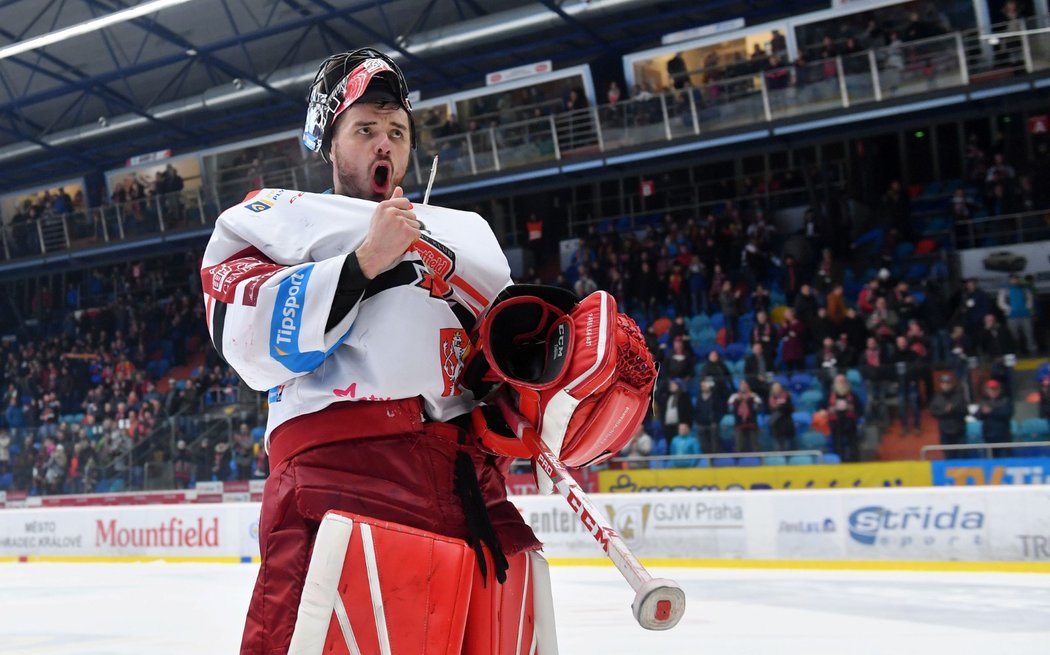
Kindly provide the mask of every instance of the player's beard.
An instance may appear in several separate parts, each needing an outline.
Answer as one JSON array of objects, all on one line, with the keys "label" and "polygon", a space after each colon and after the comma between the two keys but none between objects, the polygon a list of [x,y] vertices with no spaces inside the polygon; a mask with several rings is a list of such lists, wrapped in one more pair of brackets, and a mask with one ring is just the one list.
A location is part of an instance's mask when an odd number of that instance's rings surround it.
[{"label": "player's beard", "polygon": [[368,166],[363,168],[355,162],[350,164],[340,161],[336,162],[336,175],[339,182],[341,195],[380,202],[389,198],[396,186],[400,185],[404,177],[404,171],[399,171],[393,160],[389,158],[379,157],[369,162]]}]

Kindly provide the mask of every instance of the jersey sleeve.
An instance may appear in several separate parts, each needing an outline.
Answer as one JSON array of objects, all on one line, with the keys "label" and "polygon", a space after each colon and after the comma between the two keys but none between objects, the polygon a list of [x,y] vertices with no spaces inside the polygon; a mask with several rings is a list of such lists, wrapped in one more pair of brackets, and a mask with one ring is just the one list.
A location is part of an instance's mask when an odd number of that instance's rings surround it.
[{"label": "jersey sleeve", "polygon": [[[336,198],[303,198],[292,206],[282,196],[295,197],[291,191],[266,190],[220,215],[202,262],[202,280],[209,332],[218,352],[254,390],[266,390],[317,369],[349,336],[359,309],[365,281],[352,253],[363,239],[372,208],[350,204]],[[347,299],[348,286],[363,289],[355,295],[352,289]]]}]

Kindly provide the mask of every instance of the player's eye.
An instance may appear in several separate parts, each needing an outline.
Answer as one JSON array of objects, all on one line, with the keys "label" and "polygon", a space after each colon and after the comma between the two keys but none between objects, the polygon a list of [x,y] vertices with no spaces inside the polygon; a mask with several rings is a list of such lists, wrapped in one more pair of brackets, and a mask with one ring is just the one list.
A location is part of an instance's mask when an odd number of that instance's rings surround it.
[{"label": "player's eye", "polygon": [[391,133],[392,137],[396,139],[400,139],[403,138],[404,134],[402,130],[398,129],[394,129]]},{"label": "player's eye", "polygon": [[358,129],[358,133],[363,135],[367,135],[371,134],[371,128],[368,126],[363,126]]}]

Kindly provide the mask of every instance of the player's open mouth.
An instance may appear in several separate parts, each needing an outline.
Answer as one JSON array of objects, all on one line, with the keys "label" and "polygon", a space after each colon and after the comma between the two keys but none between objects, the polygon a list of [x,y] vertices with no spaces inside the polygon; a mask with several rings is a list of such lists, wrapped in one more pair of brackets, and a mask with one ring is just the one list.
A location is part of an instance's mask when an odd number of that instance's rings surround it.
[{"label": "player's open mouth", "polygon": [[376,193],[385,195],[389,189],[391,178],[391,170],[390,163],[385,161],[378,161],[373,166],[371,173],[372,190]]}]

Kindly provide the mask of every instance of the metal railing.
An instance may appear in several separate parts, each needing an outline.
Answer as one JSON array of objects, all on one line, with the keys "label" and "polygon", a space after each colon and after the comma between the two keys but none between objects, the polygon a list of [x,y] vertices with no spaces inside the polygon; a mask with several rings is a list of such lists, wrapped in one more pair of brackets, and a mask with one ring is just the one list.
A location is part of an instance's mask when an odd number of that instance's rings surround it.
[{"label": "metal railing", "polygon": [[[719,214],[728,201],[732,202],[746,213],[756,202],[768,216],[779,210],[813,203],[813,192],[800,172],[792,186],[774,190],[769,183],[781,176],[781,181],[802,167],[801,163],[798,168],[768,171],[768,179],[759,180],[758,190],[737,192],[733,191],[739,178],[735,176],[700,180],[695,183],[662,187],[656,192],[667,200],[663,203],[649,201],[635,194],[626,195],[622,210],[606,211],[602,198],[570,203],[566,206],[568,234],[583,234],[583,229],[592,224],[600,225],[612,221],[618,223],[617,230],[636,230],[643,225],[661,221],[666,214],[671,213],[678,219],[702,220],[710,214]],[[846,185],[845,165],[841,162],[831,162],[821,166],[822,188],[844,189]],[[731,195],[723,196],[728,188]],[[512,243],[516,244],[516,239],[508,239]]]},{"label": "metal railing", "polygon": [[992,458],[994,450],[1010,450],[1024,448],[1035,448],[1046,447],[1050,448],[1050,441],[1034,441],[1030,442],[989,443],[975,444],[964,444],[930,445],[923,446],[920,450],[920,459],[926,462],[930,453],[937,452],[941,452],[945,453],[963,451],[985,451],[987,458]]},{"label": "metal railing", "polygon": [[[505,124],[491,124],[468,132],[424,141],[412,154],[404,185],[409,188],[424,184],[434,155],[441,154],[436,180],[444,182],[546,163],[564,162],[728,130],[943,91],[1050,69],[1050,32],[1008,32],[1009,24],[993,25],[993,33],[1005,34],[997,41],[972,29],[808,62],[804,60],[729,77],[732,68],[712,69],[700,85],[655,93],[644,91],[631,100],[546,115]],[[224,207],[237,203],[250,189],[253,178],[244,171],[221,171],[222,180],[204,180],[204,186],[63,215],[3,225],[1,254],[9,260],[211,224]],[[317,159],[281,170],[266,172],[266,186],[327,186],[330,173]],[[1044,15],[1029,20],[1025,25],[1034,28],[1047,20]]]},{"label": "metal railing", "polygon": [[1050,239],[1050,210],[1038,210],[1036,211],[1008,214],[999,216],[987,216],[966,220],[955,220],[953,231],[954,242],[957,249],[964,249],[1005,245]]},{"label": "metal railing", "polygon": [[59,215],[45,213],[37,219],[6,223],[0,230],[3,256],[8,260],[52,254],[57,252],[75,250],[106,243],[126,241],[157,234],[204,227],[212,223],[220,211],[218,204],[205,204],[199,188],[151,196],[142,199]]},{"label": "metal railing", "polygon": [[[650,467],[653,462],[682,462],[686,461],[695,462],[699,460],[705,461],[714,466],[714,460],[725,459],[747,459],[752,460],[757,459],[764,464],[766,458],[775,457],[813,457],[812,463],[817,464],[822,463],[825,453],[816,449],[799,449],[801,450],[727,453],[674,455],[656,455],[615,457],[608,460],[608,464],[627,464],[636,468],[640,463]],[[694,467],[701,466],[698,462]]]}]

